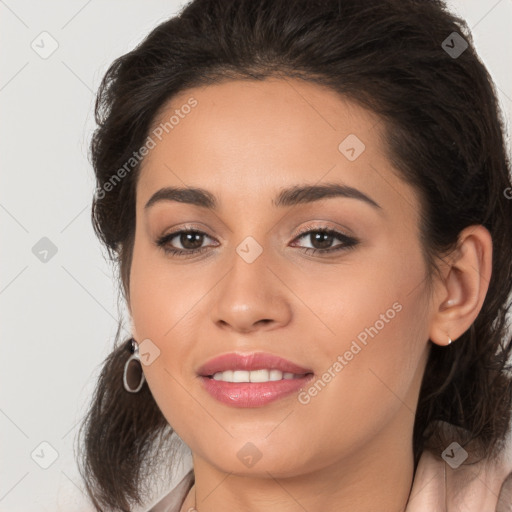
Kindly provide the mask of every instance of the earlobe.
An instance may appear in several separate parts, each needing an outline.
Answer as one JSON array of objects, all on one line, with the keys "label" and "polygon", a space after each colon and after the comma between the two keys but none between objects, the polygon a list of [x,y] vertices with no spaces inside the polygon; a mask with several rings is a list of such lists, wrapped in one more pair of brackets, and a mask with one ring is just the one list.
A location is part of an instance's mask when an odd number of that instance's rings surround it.
[{"label": "earlobe", "polygon": [[458,247],[449,263],[445,261],[447,267],[444,273],[445,277],[443,281],[436,284],[436,297],[442,298],[433,302],[433,314],[430,327],[429,337],[432,342],[444,346],[448,345],[462,335],[472,324],[478,316],[488,290],[492,269],[492,239],[488,230],[482,225],[468,226],[460,233]]}]

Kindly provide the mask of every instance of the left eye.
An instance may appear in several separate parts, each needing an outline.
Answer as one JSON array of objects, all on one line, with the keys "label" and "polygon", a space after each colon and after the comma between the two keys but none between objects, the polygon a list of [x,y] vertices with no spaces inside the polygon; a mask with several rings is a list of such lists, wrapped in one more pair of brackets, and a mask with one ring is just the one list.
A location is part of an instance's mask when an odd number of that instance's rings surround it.
[{"label": "left eye", "polygon": [[[316,228],[301,233],[296,239],[297,240],[308,236],[311,243],[321,247],[308,247],[304,248],[304,252],[309,253],[332,253],[336,251],[349,249],[354,247],[360,242],[352,236],[349,236],[335,230],[327,228]],[[337,239],[342,242],[337,245],[331,246],[332,242]]]},{"label": "left eye", "polygon": [[[196,254],[207,250],[209,246],[201,247],[205,238],[210,238],[206,233],[196,230],[181,230],[165,235],[156,241],[156,245],[162,249],[165,253],[177,256],[187,256]],[[332,253],[336,251],[349,249],[355,247],[359,242],[357,239],[334,230],[326,228],[317,228],[299,234],[294,240],[298,240],[309,236],[311,243],[321,246],[319,247],[303,247],[304,253]],[[170,243],[176,238],[183,248],[176,248]],[[337,238],[341,243],[331,248],[331,244]]]}]

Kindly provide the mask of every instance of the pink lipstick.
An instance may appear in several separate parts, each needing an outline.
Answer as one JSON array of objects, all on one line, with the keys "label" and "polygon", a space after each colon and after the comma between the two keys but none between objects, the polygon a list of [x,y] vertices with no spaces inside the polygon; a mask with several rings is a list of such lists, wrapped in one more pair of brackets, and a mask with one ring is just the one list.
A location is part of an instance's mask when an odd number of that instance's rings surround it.
[{"label": "pink lipstick", "polygon": [[259,407],[288,395],[300,389],[314,377],[312,370],[271,354],[259,352],[250,354],[231,353],[222,355],[208,361],[197,370],[204,388],[212,396],[221,402],[236,407]]}]

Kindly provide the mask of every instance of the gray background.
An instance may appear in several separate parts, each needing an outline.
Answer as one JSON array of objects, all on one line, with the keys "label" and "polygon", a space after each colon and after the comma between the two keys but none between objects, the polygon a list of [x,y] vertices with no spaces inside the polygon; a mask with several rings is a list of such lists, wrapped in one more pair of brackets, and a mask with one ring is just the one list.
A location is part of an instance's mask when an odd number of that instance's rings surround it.
[{"label": "gray background", "polygon": [[[133,48],[152,28],[178,11],[183,1],[83,0],[32,2],[25,0],[0,0],[1,73],[0,78],[0,145],[2,184],[0,188],[1,257],[0,280],[1,335],[0,380],[0,512],[93,510],[84,497],[73,454],[74,437],[98,376],[101,362],[111,349],[120,313],[130,329],[125,310],[117,311],[117,285],[90,222],[90,206],[94,188],[93,173],[87,158],[89,139],[94,128],[93,111],[94,94],[106,69],[115,58]],[[470,23],[478,51],[496,81],[503,110],[512,119],[512,68],[506,64],[512,54],[512,0],[450,0],[449,5]],[[155,495],[165,489],[156,477]],[[52,50],[52,44],[59,47],[48,57],[42,52]],[[183,466],[175,481],[188,469]]]}]

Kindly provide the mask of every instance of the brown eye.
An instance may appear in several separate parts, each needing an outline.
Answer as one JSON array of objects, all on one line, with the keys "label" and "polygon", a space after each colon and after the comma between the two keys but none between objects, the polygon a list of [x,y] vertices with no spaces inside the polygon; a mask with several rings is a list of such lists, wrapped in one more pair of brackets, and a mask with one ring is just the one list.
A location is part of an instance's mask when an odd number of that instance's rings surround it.
[{"label": "brown eye", "polygon": [[[305,247],[304,250],[307,253],[332,253],[336,251],[348,249],[355,247],[360,242],[353,237],[348,236],[335,230],[327,228],[315,228],[301,233],[296,239],[296,240],[309,237],[312,247]],[[342,243],[332,246],[333,241],[337,239]]]},{"label": "brown eye", "polygon": [[[207,234],[197,230],[193,230],[181,230],[166,235],[160,238],[156,241],[156,245],[162,249],[166,253],[181,256],[192,255],[207,249],[209,247],[202,247],[205,238],[211,238]],[[175,248],[174,244],[180,243],[181,247]],[[171,242],[175,240],[173,244]]]}]

